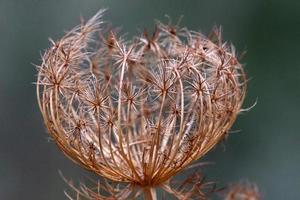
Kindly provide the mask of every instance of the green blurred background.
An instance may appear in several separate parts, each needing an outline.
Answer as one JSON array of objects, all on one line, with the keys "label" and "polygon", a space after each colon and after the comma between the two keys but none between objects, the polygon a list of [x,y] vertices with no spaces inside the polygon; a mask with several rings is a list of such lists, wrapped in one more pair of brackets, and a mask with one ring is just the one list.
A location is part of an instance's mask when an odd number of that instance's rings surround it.
[{"label": "green blurred background", "polygon": [[246,56],[242,61],[250,78],[248,93],[244,106],[249,108],[257,99],[257,105],[249,112],[239,116],[232,130],[242,130],[238,133],[232,133],[225,143],[225,151],[221,144],[203,159],[216,162],[206,169],[208,179],[218,181],[222,185],[244,179],[257,183],[265,199],[272,200],[293,200],[300,199],[300,147],[299,120],[300,80],[300,0],[253,0],[249,1],[237,0],[135,0],[0,0],[0,143],[0,200],[24,199],[29,200],[55,200],[66,199],[63,193],[67,186],[58,174],[61,169],[65,176],[76,181],[85,180],[85,176],[91,176],[67,159],[48,138],[37,106],[34,82],[36,78],[36,71],[32,63],[40,64],[40,53],[49,46],[48,37],[58,39],[68,30],[79,23],[79,16],[90,17],[101,8],[109,8],[104,19],[119,27],[130,36],[147,27],[153,28],[153,19],[167,20],[163,15],[168,14],[176,22],[180,15],[184,15],[182,26],[208,33],[213,25],[222,25],[224,38],[234,44],[239,52],[247,50]]}]

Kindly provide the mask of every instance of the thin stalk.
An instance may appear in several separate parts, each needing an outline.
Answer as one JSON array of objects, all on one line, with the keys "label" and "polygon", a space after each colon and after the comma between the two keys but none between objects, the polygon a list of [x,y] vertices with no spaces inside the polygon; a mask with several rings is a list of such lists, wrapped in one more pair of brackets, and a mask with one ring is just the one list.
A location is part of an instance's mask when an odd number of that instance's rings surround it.
[{"label": "thin stalk", "polygon": [[157,198],[156,189],[152,187],[145,187],[144,189],[143,187],[144,199],[147,200],[157,200]]}]

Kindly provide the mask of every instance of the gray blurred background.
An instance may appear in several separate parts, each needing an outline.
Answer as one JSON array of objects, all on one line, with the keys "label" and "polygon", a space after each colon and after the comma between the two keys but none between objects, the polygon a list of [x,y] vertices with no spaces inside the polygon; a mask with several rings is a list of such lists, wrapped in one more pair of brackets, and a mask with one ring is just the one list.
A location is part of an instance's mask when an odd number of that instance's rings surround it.
[{"label": "gray blurred background", "polygon": [[249,1],[235,0],[147,0],[0,0],[0,191],[0,200],[32,199],[39,200],[67,199],[62,192],[68,188],[59,175],[58,170],[62,171],[66,177],[71,178],[76,182],[83,180],[91,175],[68,160],[48,138],[36,101],[35,88],[36,71],[32,64],[40,64],[40,53],[49,46],[48,37],[58,39],[67,30],[78,24],[80,15],[86,18],[90,17],[101,8],[109,8],[104,19],[119,27],[130,36],[147,27],[152,28],[154,19],[167,20],[163,15],[168,14],[176,22],[180,15],[184,15],[182,26],[208,33],[214,25],[222,25],[224,38],[234,44],[239,52],[247,50],[246,56],[242,61],[250,78],[248,93],[243,107],[250,107],[257,99],[257,105],[250,112],[240,115],[232,130],[242,130],[238,133],[232,133],[225,143],[225,152],[222,144],[209,153],[204,159],[216,163],[206,168],[207,179],[219,181],[220,186],[246,179],[258,185],[265,199],[272,200],[291,200],[300,199],[300,136],[299,132],[300,94],[300,0],[253,0]]}]

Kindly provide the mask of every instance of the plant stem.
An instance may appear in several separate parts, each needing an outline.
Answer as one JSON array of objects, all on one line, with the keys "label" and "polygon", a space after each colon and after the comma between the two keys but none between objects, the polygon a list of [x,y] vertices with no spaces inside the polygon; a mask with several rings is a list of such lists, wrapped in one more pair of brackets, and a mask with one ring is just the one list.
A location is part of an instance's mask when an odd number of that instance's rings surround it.
[{"label": "plant stem", "polygon": [[152,187],[147,187],[143,188],[144,195],[144,199],[147,200],[157,200],[156,189]]}]

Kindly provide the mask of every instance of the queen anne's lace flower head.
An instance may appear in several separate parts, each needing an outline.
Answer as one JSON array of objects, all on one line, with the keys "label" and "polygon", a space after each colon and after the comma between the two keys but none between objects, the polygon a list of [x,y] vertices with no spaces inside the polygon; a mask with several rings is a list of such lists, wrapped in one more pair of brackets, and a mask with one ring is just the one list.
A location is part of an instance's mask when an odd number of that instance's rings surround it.
[{"label": "queen anne's lace flower head", "polygon": [[42,63],[38,68],[37,94],[39,104],[47,129],[61,150],[75,162],[99,175],[118,182],[125,182],[144,188],[162,186],[167,190],[171,190],[168,186],[168,180],[192,162],[203,156],[221,140],[227,133],[240,110],[245,95],[246,85],[246,78],[242,65],[237,61],[234,46],[222,41],[220,31],[215,28],[210,38],[204,36],[200,33],[186,29],[158,23],[153,35],[145,34],[130,41],[126,41],[111,31],[105,34],[100,18],[103,12],[99,12],[93,18],[70,31],[62,38],[55,42],[51,40],[52,46],[42,55]]},{"label": "queen anne's lace flower head", "polygon": [[226,195],[225,200],[259,200],[262,198],[258,188],[256,185],[246,181],[236,184],[232,185],[229,189],[227,194]]}]

